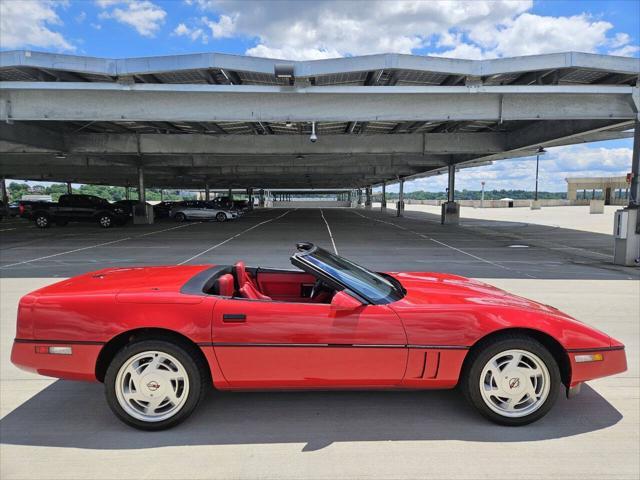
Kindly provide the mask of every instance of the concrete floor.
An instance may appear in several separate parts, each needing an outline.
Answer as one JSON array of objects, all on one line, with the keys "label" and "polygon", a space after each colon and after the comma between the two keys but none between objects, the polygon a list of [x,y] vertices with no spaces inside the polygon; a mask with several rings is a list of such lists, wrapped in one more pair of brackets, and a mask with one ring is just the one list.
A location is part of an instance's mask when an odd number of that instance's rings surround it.
[{"label": "concrete floor", "polygon": [[[102,230],[92,225],[76,225],[42,231],[18,220],[0,223],[0,478],[9,478],[425,478],[637,478],[640,474],[640,326],[640,272],[610,265],[612,236],[515,221],[468,219],[459,227],[440,227],[436,215],[409,211],[402,220],[375,210],[259,210],[232,223],[155,224]],[[523,428],[498,427],[483,420],[454,391],[434,392],[241,393],[212,395],[186,424],[168,432],[142,433],[125,427],[112,416],[105,403],[101,385],[59,381],[22,372],[8,362],[19,296],[64,277],[108,266],[184,263],[230,263],[241,258],[251,265],[286,266],[295,241],[310,240],[332,250],[332,237],[338,252],[376,270],[443,270],[478,278],[521,295],[553,305],[625,342],[630,369],[622,375],[591,382],[575,400],[559,399],[553,411],[539,423]]]}]

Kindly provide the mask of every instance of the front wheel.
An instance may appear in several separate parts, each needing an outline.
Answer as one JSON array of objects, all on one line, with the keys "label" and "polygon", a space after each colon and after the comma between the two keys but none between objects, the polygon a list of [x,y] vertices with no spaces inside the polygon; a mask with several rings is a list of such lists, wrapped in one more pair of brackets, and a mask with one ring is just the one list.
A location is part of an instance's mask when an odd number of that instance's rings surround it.
[{"label": "front wheel", "polygon": [[558,365],[549,351],[541,344],[535,340],[525,336],[514,335],[501,338],[472,353],[460,385],[466,398],[482,415],[495,422],[503,425],[514,426],[529,424],[541,418],[548,413],[557,398],[561,380]]},{"label": "front wheel", "polygon": [[194,410],[204,395],[207,381],[206,370],[194,353],[182,347],[164,340],[145,340],[128,345],[116,355],[107,370],[105,377],[105,389],[108,404],[117,417],[126,424],[142,430],[160,430],[172,427],[185,420]]},{"label": "front wheel", "polygon": [[223,222],[227,220],[227,217],[225,213],[221,212],[220,212],[216,214],[216,217],[215,217],[218,222]]},{"label": "front wheel", "polygon": [[110,228],[113,224],[113,218],[111,215],[107,214],[101,214],[100,216],[99,214],[97,221],[99,225],[103,228]]},{"label": "front wheel", "polygon": [[174,215],[174,220],[177,222],[185,222],[187,219],[186,215],[184,213],[180,212],[179,212]]}]

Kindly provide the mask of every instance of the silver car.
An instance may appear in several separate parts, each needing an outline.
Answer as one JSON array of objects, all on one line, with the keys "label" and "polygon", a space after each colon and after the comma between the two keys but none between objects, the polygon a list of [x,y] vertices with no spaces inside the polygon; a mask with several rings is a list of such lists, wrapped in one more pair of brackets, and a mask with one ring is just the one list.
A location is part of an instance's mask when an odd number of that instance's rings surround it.
[{"label": "silver car", "polygon": [[171,209],[170,215],[175,221],[182,222],[190,220],[215,220],[221,222],[234,219],[238,216],[236,212],[221,209],[213,207],[210,203],[203,201],[189,201],[174,205]]}]

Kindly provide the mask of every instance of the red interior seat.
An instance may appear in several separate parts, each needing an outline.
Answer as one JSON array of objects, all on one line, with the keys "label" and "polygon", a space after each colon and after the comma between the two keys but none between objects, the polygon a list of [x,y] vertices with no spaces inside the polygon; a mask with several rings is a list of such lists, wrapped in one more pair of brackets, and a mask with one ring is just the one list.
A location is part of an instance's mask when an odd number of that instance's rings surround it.
[{"label": "red interior seat", "polygon": [[271,297],[262,294],[253,280],[246,271],[245,262],[239,261],[234,265],[234,269],[238,286],[238,291],[243,298],[253,299],[271,300]]},{"label": "red interior seat", "polygon": [[230,274],[224,274],[218,278],[218,294],[222,296],[227,296],[231,297],[234,293],[234,277]]}]

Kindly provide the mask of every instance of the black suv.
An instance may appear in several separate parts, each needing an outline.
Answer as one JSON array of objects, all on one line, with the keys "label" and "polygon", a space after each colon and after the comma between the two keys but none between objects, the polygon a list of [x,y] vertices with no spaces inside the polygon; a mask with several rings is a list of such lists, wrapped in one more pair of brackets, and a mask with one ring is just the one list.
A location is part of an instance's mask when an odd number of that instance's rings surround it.
[{"label": "black suv", "polygon": [[32,205],[32,209],[31,217],[39,228],[47,228],[53,222],[62,227],[71,221],[82,221],[97,222],[100,227],[108,228],[114,225],[122,225],[126,223],[129,218],[128,213],[121,207],[112,204],[102,198],[90,195],[75,195],[64,195],[60,196],[58,203],[43,203],[36,205]]}]

